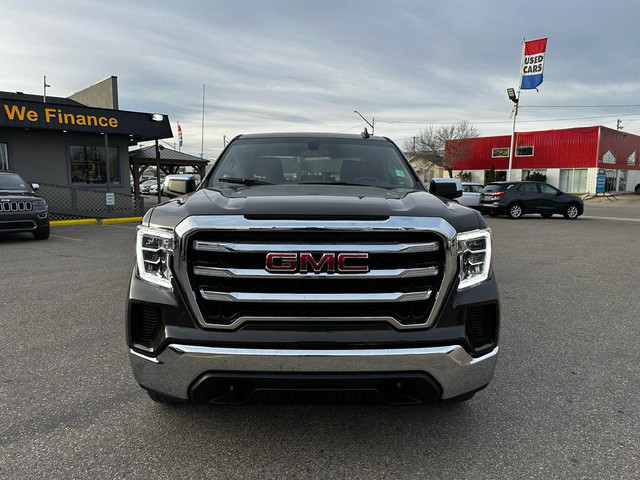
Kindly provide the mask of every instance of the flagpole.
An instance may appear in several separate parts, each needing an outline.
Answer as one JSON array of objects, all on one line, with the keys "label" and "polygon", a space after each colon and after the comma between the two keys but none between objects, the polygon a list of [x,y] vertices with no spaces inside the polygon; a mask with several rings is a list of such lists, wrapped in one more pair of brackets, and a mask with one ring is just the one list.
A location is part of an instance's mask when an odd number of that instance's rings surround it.
[{"label": "flagpole", "polygon": [[203,158],[204,150],[204,130],[205,108],[205,84],[203,84],[203,96],[202,111],[202,115],[201,136],[201,158]]},{"label": "flagpole", "polygon": [[516,119],[518,111],[519,100],[521,93],[522,76],[525,48],[525,43],[526,39],[523,38],[522,46],[521,65],[520,72],[520,76],[516,98],[514,102],[513,111],[513,116],[511,137],[509,155],[509,162],[507,176],[507,181],[511,181],[511,173],[513,161],[515,137]]}]

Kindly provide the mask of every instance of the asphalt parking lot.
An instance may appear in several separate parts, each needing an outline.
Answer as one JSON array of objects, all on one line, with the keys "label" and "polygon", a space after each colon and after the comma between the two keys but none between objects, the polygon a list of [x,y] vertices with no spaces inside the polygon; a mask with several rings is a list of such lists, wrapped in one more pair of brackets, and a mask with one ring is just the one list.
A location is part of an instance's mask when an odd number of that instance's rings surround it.
[{"label": "asphalt parking lot", "polygon": [[54,227],[49,241],[34,241],[28,234],[0,237],[0,321],[3,347],[0,356],[0,479],[177,478],[640,478],[640,258],[638,251],[640,202],[624,206],[594,202],[577,222],[528,216],[518,222],[502,218],[486,218],[494,233],[494,267],[498,277],[502,301],[501,353],[493,384],[466,404],[411,407],[312,405],[225,407],[192,406],[168,407],[152,403],[131,377],[124,338],[123,319],[127,284],[133,262],[135,224]]}]

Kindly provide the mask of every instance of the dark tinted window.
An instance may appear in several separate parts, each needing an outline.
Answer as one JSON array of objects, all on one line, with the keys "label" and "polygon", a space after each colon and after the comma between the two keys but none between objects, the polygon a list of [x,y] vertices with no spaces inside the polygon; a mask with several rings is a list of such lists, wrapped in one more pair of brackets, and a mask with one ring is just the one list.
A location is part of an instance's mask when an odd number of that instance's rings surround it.
[{"label": "dark tinted window", "polygon": [[523,192],[530,193],[538,193],[538,189],[536,184],[534,183],[523,183],[519,185],[518,190]]},{"label": "dark tinted window", "polygon": [[260,138],[240,139],[233,143],[218,162],[215,172],[210,178],[208,186],[232,185],[219,179],[224,178],[237,178],[257,180],[273,184],[334,183],[341,182],[392,188],[403,188],[416,189],[416,183],[406,163],[398,151],[391,143],[361,139],[299,137],[301,138]]},{"label": "dark tinted window", "polygon": [[505,185],[503,184],[489,184],[484,187],[483,192],[495,192],[504,190]]},{"label": "dark tinted window", "polygon": [[542,193],[546,194],[550,194],[554,195],[558,193],[557,189],[547,184],[543,183],[539,184]]},{"label": "dark tinted window", "polygon": [[479,193],[482,192],[483,188],[481,185],[464,185],[462,186],[463,192]]},{"label": "dark tinted window", "polygon": [[22,179],[19,175],[15,174],[0,174],[0,190],[9,190],[26,191],[30,191],[31,189],[30,185]]}]

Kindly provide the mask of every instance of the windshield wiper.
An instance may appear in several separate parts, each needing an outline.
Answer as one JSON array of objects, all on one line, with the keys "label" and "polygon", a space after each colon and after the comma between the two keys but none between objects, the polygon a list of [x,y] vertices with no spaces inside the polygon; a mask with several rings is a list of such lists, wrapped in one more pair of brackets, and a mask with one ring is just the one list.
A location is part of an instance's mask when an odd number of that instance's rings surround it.
[{"label": "windshield wiper", "polygon": [[240,184],[248,186],[259,185],[274,185],[273,183],[251,178],[244,178],[226,177],[217,178],[220,183],[221,182]]},{"label": "windshield wiper", "polygon": [[339,181],[304,181],[302,182],[298,182],[298,184],[303,185],[333,185],[356,186],[364,186],[378,188],[384,188],[388,189],[391,188],[397,188],[390,185],[376,185],[370,184],[349,182]]}]

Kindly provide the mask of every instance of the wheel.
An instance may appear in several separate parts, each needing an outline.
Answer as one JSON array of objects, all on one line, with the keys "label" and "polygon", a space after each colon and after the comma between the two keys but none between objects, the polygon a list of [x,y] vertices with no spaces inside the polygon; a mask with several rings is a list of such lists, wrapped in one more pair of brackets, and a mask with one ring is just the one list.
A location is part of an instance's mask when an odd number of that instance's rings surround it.
[{"label": "wheel", "polygon": [[545,213],[541,214],[540,214],[543,218],[547,219],[551,218],[553,214]]},{"label": "wheel", "polygon": [[50,226],[48,223],[47,225],[42,227],[38,227],[33,233],[34,238],[38,240],[44,240],[49,238],[50,234]]},{"label": "wheel", "polygon": [[573,220],[577,219],[580,213],[579,210],[578,206],[575,204],[569,204],[565,209],[563,215],[565,219],[569,219]]},{"label": "wheel", "polygon": [[147,390],[148,396],[155,402],[167,405],[176,405],[184,403],[182,400],[167,396],[157,392],[151,390]]},{"label": "wheel", "polygon": [[635,193],[640,195],[640,184],[639,184],[635,186]]},{"label": "wheel", "polygon": [[512,203],[508,208],[507,215],[512,219],[517,219],[521,218],[524,214],[523,208],[521,204],[519,203]]}]

